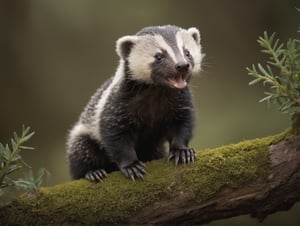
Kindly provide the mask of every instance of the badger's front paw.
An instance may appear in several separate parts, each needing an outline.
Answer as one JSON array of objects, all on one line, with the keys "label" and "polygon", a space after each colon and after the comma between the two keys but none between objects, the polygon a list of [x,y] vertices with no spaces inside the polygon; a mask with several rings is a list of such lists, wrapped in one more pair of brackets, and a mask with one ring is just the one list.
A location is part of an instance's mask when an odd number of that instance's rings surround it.
[{"label": "badger's front paw", "polygon": [[123,174],[128,178],[133,180],[134,182],[135,180],[136,179],[143,179],[143,177],[146,172],[145,170],[146,166],[143,162],[139,161],[134,161],[134,162],[124,167],[121,167],[120,169]]},{"label": "badger's front paw", "polygon": [[93,182],[103,182],[103,180],[107,175],[106,171],[103,169],[96,169],[98,170],[94,170],[88,171],[85,175],[85,179],[86,179]]},{"label": "badger's front paw", "polygon": [[169,158],[169,161],[173,159],[174,159],[176,165],[184,163],[193,163],[196,157],[196,153],[194,149],[192,148],[174,148],[170,150]]}]

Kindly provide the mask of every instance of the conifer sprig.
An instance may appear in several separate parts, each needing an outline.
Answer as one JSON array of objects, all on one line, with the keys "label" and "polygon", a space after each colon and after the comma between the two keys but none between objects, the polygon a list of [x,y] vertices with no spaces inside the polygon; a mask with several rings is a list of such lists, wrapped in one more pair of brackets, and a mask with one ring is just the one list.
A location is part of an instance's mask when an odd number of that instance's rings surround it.
[{"label": "conifer sprig", "polygon": [[[262,64],[252,65],[251,69],[247,66],[248,74],[255,78],[248,84],[252,85],[261,82],[265,85],[269,85],[270,89],[268,92],[265,92],[266,96],[259,101],[261,102],[266,101],[269,103],[273,102],[278,103],[282,112],[287,113],[293,116],[300,113],[300,40],[296,39],[290,39],[285,43],[281,43],[279,39],[275,39],[275,33],[269,36],[267,32],[264,32],[263,36],[259,37],[258,42],[262,48],[261,52],[266,53],[269,57],[264,66]],[[298,32],[300,32],[299,28]]]},{"label": "conifer sprig", "polygon": [[[31,150],[35,148],[29,147],[24,145],[34,134],[34,132],[30,132],[30,127],[25,127],[23,126],[20,138],[14,131],[10,147],[8,144],[4,145],[0,142],[0,207],[15,197],[15,192],[19,190],[34,191],[41,185],[43,178],[48,172],[44,169],[39,169],[34,176],[31,168],[22,158],[20,154],[21,150]],[[12,174],[23,167],[25,167],[28,169],[23,172],[24,176],[17,178]]]}]

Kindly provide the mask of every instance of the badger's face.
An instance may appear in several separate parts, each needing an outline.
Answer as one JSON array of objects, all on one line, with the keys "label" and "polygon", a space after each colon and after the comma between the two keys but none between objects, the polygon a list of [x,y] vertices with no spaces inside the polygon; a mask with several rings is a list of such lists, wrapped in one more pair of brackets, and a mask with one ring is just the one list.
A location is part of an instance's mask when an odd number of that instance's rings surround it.
[{"label": "badger's face", "polygon": [[155,85],[166,85],[172,88],[183,89],[187,84],[192,74],[197,73],[201,68],[201,63],[203,56],[201,52],[200,35],[198,29],[194,28],[184,29],[174,26],[167,25],[167,26],[148,27],[143,29],[133,36],[124,36],[117,41],[117,52],[121,59],[127,62],[130,75],[133,79]]}]

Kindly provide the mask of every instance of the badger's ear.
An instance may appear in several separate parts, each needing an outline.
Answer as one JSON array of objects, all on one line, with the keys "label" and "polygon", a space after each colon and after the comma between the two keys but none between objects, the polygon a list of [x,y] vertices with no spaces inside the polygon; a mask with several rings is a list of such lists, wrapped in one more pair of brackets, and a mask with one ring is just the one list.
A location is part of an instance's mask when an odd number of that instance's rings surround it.
[{"label": "badger's ear", "polygon": [[137,41],[137,36],[124,36],[120,38],[119,38],[116,43],[116,51],[119,56],[124,59],[126,59],[129,55],[132,48],[135,44]]},{"label": "badger's ear", "polygon": [[191,34],[191,35],[198,45],[199,43],[200,45],[200,33],[198,29],[194,27],[192,27],[188,29],[188,33]]}]

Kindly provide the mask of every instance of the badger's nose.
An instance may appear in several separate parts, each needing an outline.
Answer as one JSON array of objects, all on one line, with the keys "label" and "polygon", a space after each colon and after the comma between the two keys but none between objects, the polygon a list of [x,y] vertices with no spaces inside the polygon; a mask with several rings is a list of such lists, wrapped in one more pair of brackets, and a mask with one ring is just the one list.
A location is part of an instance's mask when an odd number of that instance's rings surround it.
[{"label": "badger's nose", "polygon": [[180,62],[175,65],[177,71],[180,72],[186,72],[189,68],[189,63],[185,62]]}]

